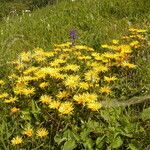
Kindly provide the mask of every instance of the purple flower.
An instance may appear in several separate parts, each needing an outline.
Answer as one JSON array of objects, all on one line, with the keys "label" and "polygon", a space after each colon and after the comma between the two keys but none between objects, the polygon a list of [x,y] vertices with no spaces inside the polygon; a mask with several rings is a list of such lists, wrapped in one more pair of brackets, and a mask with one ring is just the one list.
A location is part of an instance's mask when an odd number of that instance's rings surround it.
[{"label": "purple flower", "polygon": [[70,37],[72,44],[71,46],[74,46],[75,44],[76,37],[76,33],[77,33],[75,29],[72,29],[70,32]]}]

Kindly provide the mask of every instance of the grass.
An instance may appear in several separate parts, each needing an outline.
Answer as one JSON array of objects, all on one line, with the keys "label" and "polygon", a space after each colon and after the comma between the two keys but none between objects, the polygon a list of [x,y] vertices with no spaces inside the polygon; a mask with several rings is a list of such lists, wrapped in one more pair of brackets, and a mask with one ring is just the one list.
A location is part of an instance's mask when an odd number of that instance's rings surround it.
[{"label": "grass", "polygon": [[73,2],[69,0],[67,1],[63,1],[53,6],[48,6],[42,9],[36,11],[31,14],[27,14],[18,16],[8,17],[3,20],[0,24],[1,29],[0,42],[0,56],[1,64],[4,64],[8,61],[18,56],[16,55],[23,50],[30,50],[36,47],[41,47],[48,50],[51,44],[69,41],[69,31],[75,28],[78,33],[77,38],[77,42],[82,44],[86,44],[95,48],[98,50],[101,44],[113,39],[118,38],[126,32],[129,27],[140,27],[148,29],[150,22],[149,23],[150,17],[149,3],[146,1],[122,0],[114,0],[112,1],[108,0],[96,1],[98,0],[76,1]]},{"label": "grass", "polygon": [[[33,125],[37,126],[44,125],[49,128],[50,134],[50,143],[48,138],[45,140],[45,144],[42,148],[42,140],[38,142],[33,138],[31,142],[28,138],[29,145],[25,143],[27,149],[38,149],[38,145],[40,149],[64,149],[68,150],[68,145],[73,147],[76,145],[80,149],[87,149],[91,150],[94,146],[100,147],[102,145],[103,148],[98,149],[114,149],[122,145],[123,148],[132,150],[141,149],[149,150],[150,146],[148,138],[149,138],[149,120],[145,120],[140,116],[143,109],[148,107],[150,103],[135,103],[136,100],[141,102],[143,98],[149,99],[150,85],[150,55],[149,48],[145,48],[135,51],[133,60],[140,67],[134,72],[123,71],[118,74],[123,76],[122,82],[118,83],[117,88],[124,93],[116,98],[126,99],[131,98],[130,101],[126,101],[120,102],[119,100],[114,103],[112,97],[107,100],[111,100],[110,104],[106,100],[106,107],[116,107],[113,105],[118,105],[117,108],[105,108],[99,113],[95,115],[87,111],[87,116],[85,116],[79,113],[77,117],[73,118],[64,118],[67,120],[60,119],[55,112],[53,118],[49,118],[51,115],[47,109],[36,102],[38,95],[33,98],[32,103],[29,102],[29,108],[20,102],[17,107],[21,106],[21,109],[25,109],[18,115],[8,115],[11,107],[2,104],[0,107],[2,111],[0,116],[2,124],[0,126],[0,148],[8,150],[13,148],[9,145],[10,141],[14,135],[19,134],[25,121],[26,124],[31,119]],[[101,44],[109,43],[114,39],[119,39],[128,32],[129,27],[147,29],[149,32],[150,20],[150,3],[146,0],[92,0],[77,0],[73,1],[69,0],[61,0],[55,5],[48,6],[36,10],[31,13],[27,13],[18,15],[9,15],[0,22],[0,78],[7,78],[8,74],[14,71],[11,61],[19,57],[21,52],[25,52],[32,51],[33,48],[40,47],[47,51],[53,50],[53,44],[63,43],[69,41],[70,41],[70,31],[74,28],[77,32],[76,43],[86,45],[92,47],[98,52],[103,53],[104,49],[100,48]],[[56,92],[59,89],[55,87],[48,90]],[[141,115],[150,118],[146,115],[149,109],[145,109],[146,114]],[[127,107],[127,102],[131,105],[131,107]],[[41,107],[42,113],[40,112],[38,107]],[[8,90],[9,84],[8,87],[3,90]],[[121,108],[118,106],[126,107],[126,108]],[[30,99],[24,99],[28,101]],[[84,111],[83,109],[78,111]],[[103,103],[105,106],[105,101]],[[30,107],[32,107],[30,112]]]}]

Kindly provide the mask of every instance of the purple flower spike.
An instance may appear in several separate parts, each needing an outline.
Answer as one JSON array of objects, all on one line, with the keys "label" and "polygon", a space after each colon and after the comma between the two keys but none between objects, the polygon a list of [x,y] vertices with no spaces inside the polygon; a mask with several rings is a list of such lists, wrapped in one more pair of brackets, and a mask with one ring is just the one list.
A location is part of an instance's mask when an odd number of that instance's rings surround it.
[{"label": "purple flower spike", "polygon": [[71,46],[75,46],[76,34],[77,33],[75,29],[72,29],[70,32],[70,38],[72,43]]}]

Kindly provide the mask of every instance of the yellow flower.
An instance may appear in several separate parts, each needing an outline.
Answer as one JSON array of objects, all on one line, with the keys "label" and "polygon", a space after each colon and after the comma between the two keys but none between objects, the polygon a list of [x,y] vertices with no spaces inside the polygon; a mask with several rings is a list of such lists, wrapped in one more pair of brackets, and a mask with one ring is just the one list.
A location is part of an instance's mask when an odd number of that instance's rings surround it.
[{"label": "yellow flower", "polygon": [[85,96],[86,100],[86,102],[93,102],[97,101],[97,97],[99,97],[94,93],[84,93],[83,95]]},{"label": "yellow flower", "polygon": [[23,131],[23,135],[24,134],[29,137],[32,137],[33,133],[33,129],[29,127],[27,128]]},{"label": "yellow flower", "polygon": [[115,76],[111,77],[104,76],[104,81],[110,82],[113,81],[117,80],[117,78]]},{"label": "yellow flower", "polygon": [[0,99],[7,98],[9,96],[8,93],[1,93],[0,95]]},{"label": "yellow flower", "polygon": [[39,87],[43,89],[44,88],[49,86],[49,83],[47,82],[44,82],[40,83]]},{"label": "yellow flower", "polygon": [[12,109],[11,107],[11,112],[14,113],[19,112],[21,110],[19,108],[13,107]]},{"label": "yellow flower", "polygon": [[89,48],[87,46],[81,45],[75,45],[75,48],[79,50],[87,50]]},{"label": "yellow flower", "polygon": [[79,70],[80,67],[78,65],[74,64],[69,64],[63,68],[63,70],[68,71],[70,70],[75,72]]},{"label": "yellow flower", "polygon": [[7,103],[13,103],[17,101],[17,98],[15,97],[10,97],[10,98],[5,100],[4,102]]},{"label": "yellow flower", "polygon": [[69,87],[69,88],[73,89],[77,88],[78,84],[80,80],[80,77],[77,75],[72,75],[68,76],[64,82],[65,86]]},{"label": "yellow flower", "polygon": [[53,67],[59,67],[61,63],[62,64],[66,62],[66,61],[62,59],[56,59],[49,64]]},{"label": "yellow flower", "polygon": [[61,104],[58,110],[60,114],[64,115],[68,115],[72,114],[73,108],[73,104],[70,102],[64,102],[66,103],[61,103]]},{"label": "yellow flower", "polygon": [[86,81],[97,82],[99,81],[99,77],[97,71],[91,70],[89,70],[89,71],[85,73],[85,79]]},{"label": "yellow flower", "polygon": [[100,46],[103,48],[109,48],[109,45],[105,44]]},{"label": "yellow flower", "polygon": [[73,99],[79,104],[83,104],[87,102],[86,98],[84,94],[77,94],[79,95],[74,95]]},{"label": "yellow flower", "polygon": [[80,82],[79,85],[80,88],[86,90],[90,89],[89,88],[89,84],[86,82]]},{"label": "yellow flower", "polygon": [[52,101],[49,106],[49,108],[54,109],[58,109],[61,103],[58,101]]},{"label": "yellow flower", "polygon": [[40,68],[36,67],[33,66],[27,69],[23,72],[24,75],[28,75],[38,70]]},{"label": "yellow flower", "polygon": [[59,47],[62,48],[67,47],[71,47],[69,46],[73,43],[69,42],[65,42],[67,43],[59,44],[54,44],[55,47]]},{"label": "yellow flower", "polygon": [[22,137],[18,136],[14,137],[11,141],[12,145],[15,145],[13,146],[23,143]]},{"label": "yellow flower", "polygon": [[127,67],[133,69],[131,68],[136,68],[137,66],[128,62],[124,62],[120,65],[123,67]]},{"label": "yellow flower", "polygon": [[117,48],[122,51],[120,52],[122,53],[131,53],[132,51],[130,45],[121,45]]},{"label": "yellow flower", "polygon": [[24,52],[20,54],[21,60],[21,61],[28,62],[30,61],[31,57],[31,52]]},{"label": "yellow flower", "polygon": [[52,101],[52,97],[47,95],[42,95],[40,98],[40,102],[42,102],[44,104],[50,104]]},{"label": "yellow flower", "polygon": [[100,92],[103,93],[107,94],[111,93],[111,89],[107,86],[103,86],[105,87],[101,87]]},{"label": "yellow flower", "polygon": [[48,132],[45,128],[42,128],[38,129],[36,133],[37,137],[44,138],[42,137],[46,137],[49,133]]},{"label": "yellow flower", "polygon": [[106,72],[110,69],[108,67],[103,65],[99,65],[99,66],[93,68],[95,72],[99,73],[102,72]]},{"label": "yellow flower", "polygon": [[3,86],[5,83],[3,80],[0,80],[0,86]]},{"label": "yellow flower", "polygon": [[98,102],[89,102],[91,103],[87,103],[87,107],[93,111],[98,111],[102,106],[102,104]]},{"label": "yellow flower", "polygon": [[113,45],[114,44],[118,44],[119,42],[119,40],[114,40],[116,39],[112,40]]},{"label": "yellow flower", "polygon": [[67,98],[69,95],[70,94],[66,91],[60,91],[56,96],[60,99]]},{"label": "yellow flower", "polygon": [[139,43],[139,41],[132,41],[130,44],[131,47],[137,46]]}]

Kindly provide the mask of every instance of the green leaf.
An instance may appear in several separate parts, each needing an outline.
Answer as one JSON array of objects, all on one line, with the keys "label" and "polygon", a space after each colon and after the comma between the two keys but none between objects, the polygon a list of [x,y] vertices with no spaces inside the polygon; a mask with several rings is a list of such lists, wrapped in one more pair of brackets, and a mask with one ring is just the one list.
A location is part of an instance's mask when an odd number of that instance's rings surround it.
[{"label": "green leaf", "polygon": [[129,143],[129,148],[132,150],[139,150],[136,146],[131,143],[130,145]]},{"label": "green leaf", "polygon": [[111,144],[112,148],[119,148],[123,143],[123,142],[120,136],[118,136],[118,138],[117,136]]},{"label": "green leaf", "polygon": [[56,134],[54,138],[55,142],[59,145],[64,141],[68,140],[66,138],[61,136],[60,134]]},{"label": "green leaf", "polygon": [[72,149],[76,148],[76,142],[73,140],[68,140],[70,141],[66,141],[63,147],[63,150],[74,150]]},{"label": "green leaf", "polygon": [[144,109],[141,115],[141,117],[144,121],[150,119],[150,107],[145,109]]}]

